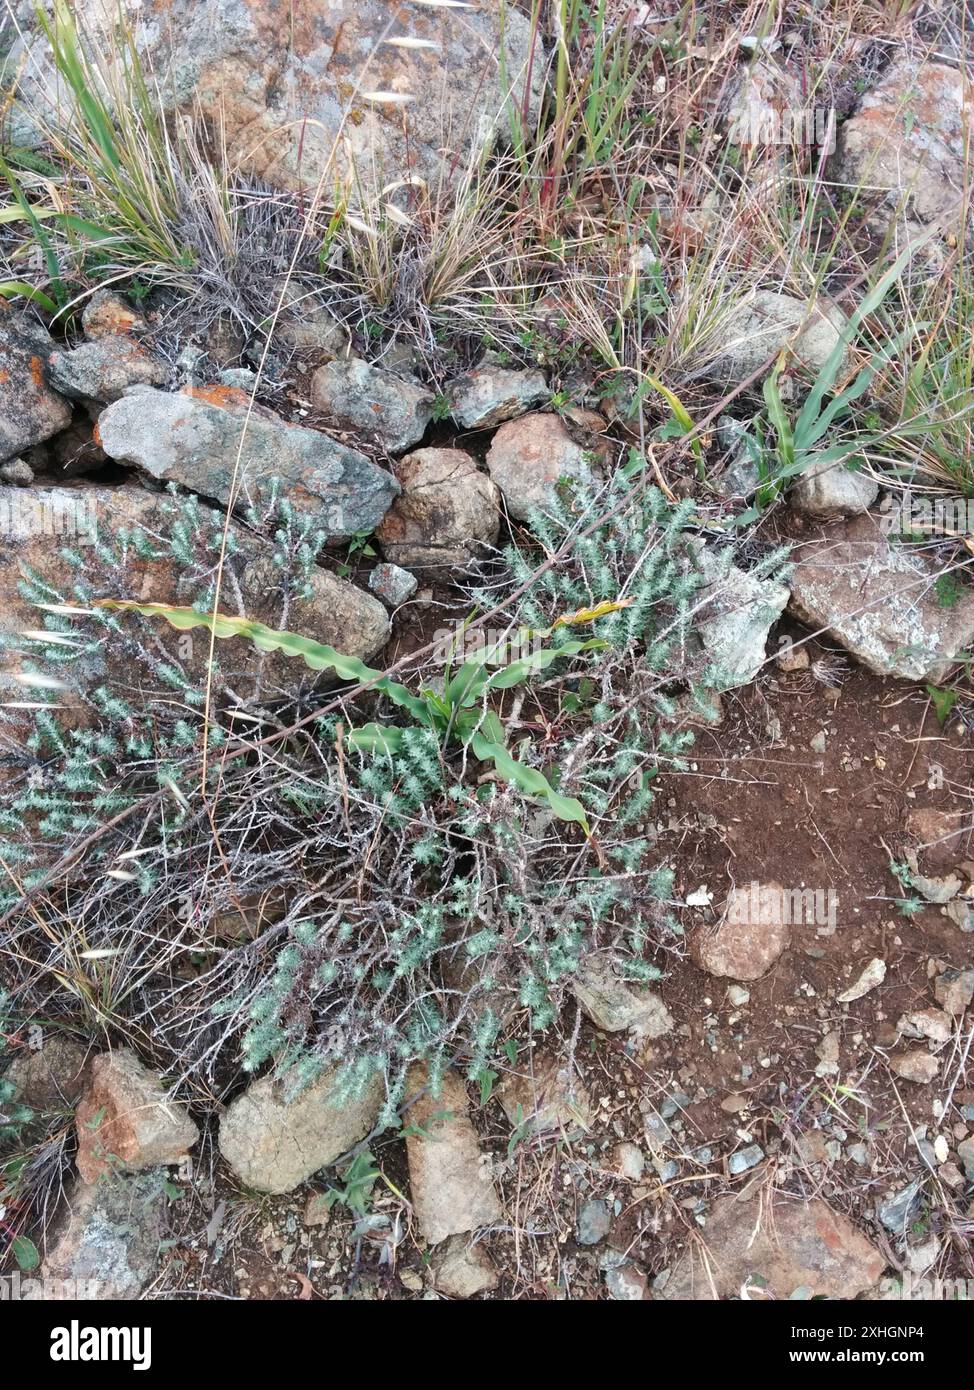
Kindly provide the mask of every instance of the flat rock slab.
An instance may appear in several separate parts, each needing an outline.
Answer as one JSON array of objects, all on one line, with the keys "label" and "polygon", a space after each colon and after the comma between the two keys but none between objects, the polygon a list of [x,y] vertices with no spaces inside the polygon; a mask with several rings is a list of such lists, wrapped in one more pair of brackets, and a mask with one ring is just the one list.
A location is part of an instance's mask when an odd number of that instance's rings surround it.
[{"label": "flat rock slab", "polygon": [[158,481],[176,483],[227,506],[233,489],[237,508],[266,502],[275,478],[296,512],[309,515],[329,539],[346,539],[361,531],[374,531],[400,490],[394,478],[359,452],[316,430],[290,425],[266,409],[255,407],[248,418],[249,397],[235,388],[208,387],[169,393],[149,388],[135,389],[105,409],[98,420],[98,442],[110,458],[136,466]]},{"label": "flat rock slab", "polygon": [[493,428],[546,403],[549,393],[544,374],[538,369],[516,370],[494,365],[485,365],[471,371],[451,384],[449,394],[451,414],[465,429],[480,429]]},{"label": "flat rock slab", "polygon": [[254,1082],[228,1106],[219,1126],[219,1149],[236,1175],[246,1186],[261,1192],[282,1193],[291,1191],[316,1172],[334,1162],[366,1136],[375,1124],[386,1092],[380,1076],[372,1079],[359,1100],[335,1105],[336,1072],[330,1071],[290,1100],[271,1075]]},{"label": "flat rock slab", "polygon": [[903,545],[891,545],[871,518],[865,517],[824,527],[819,536],[795,548],[789,609],[796,618],[816,630],[822,628],[872,673],[919,681],[940,681],[974,640],[974,591],[963,589],[956,601],[946,607],[939,601],[935,586],[938,570],[924,555]]},{"label": "flat rock slab", "polygon": [[584,960],[572,983],[572,990],[585,1012],[597,1026],[608,1032],[632,1031],[638,1039],[652,1040],[669,1033],[675,1024],[660,996],[652,990],[625,979],[616,972],[611,961],[602,955]]},{"label": "flat rock slab", "polygon": [[92,1184],[109,1173],[121,1171],[137,1171],[179,1162],[195,1144],[200,1134],[183,1105],[168,1098],[158,1075],[146,1068],[131,1049],[123,1048],[96,1056],[91,1063],[89,1084],[75,1112],[78,1139],[77,1168],[84,1182]]},{"label": "flat rock slab", "polygon": [[71,406],[50,386],[48,359],[55,349],[54,342],[44,328],[33,320],[19,315],[0,301],[0,462],[13,458],[25,450],[44,441],[67,427],[72,417]]},{"label": "flat rock slab", "polygon": [[695,934],[691,944],[691,954],[698,965],[712,975],[746,981],[758,979],[770,969],[791,942],[791,927],[788,914],[784,909],[790,900],[780,884],[770,883],[734,889],[728,898],[723,918],[716,928],[702,927]]},{"label": "flat rock slab", "polygon": [[731,1195],[717,1201],[700,1233],[701,1241],[691,1243],[656,1298],[667,1300],[712,1301],[739,1297],[742,1286],[752,1276],[760,1276],[777,1299],[787,1300],[796,1289],[810,1289],[813,1296],[847,1300],[876,1285],[886,1267],[884,1258],[847,1218],[817,1199],[796,1201],[782,1196],[772,1199],[767,1192],[743,1200]]},{"label": "flat rock slab", "polygon": [[469,1117],[467,1091],[461,1078],[453,1071],[445,1074],[438,1096],[422,1090],[428,1081],[424,1067],[410,1068],[406,1097],[420,1093],[404,1114],[409,1131],[406,1141],[412,1205],[421,1234],[430,1245],[502,1219],[502,1208],[492,1177],[489,1157],[481,1151],[478,1138]]}]

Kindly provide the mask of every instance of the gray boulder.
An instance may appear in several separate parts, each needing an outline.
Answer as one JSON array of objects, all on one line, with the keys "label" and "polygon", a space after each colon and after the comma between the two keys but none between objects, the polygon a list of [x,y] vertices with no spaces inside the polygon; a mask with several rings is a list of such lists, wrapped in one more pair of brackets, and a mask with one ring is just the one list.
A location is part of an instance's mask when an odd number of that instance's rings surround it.
[{"label": "gray boulder", "polygon": [[266,498],[276,477],[296,512],[309,513],[330,539],[349,538],[357,532],[374,530],[400,490],[393,477],[356,451],[315,430],[289,425],[269,410],[255,406],[248,416],[249,397],[233,388],[215,387],[168,393],[148,388],[134,390],[105,409],[98,421],[99,443],[109,457],[134,465],[159,482],[175,482],[226,505],[234,485],[235,464],[239,455],[236,500],[240,507]]}]

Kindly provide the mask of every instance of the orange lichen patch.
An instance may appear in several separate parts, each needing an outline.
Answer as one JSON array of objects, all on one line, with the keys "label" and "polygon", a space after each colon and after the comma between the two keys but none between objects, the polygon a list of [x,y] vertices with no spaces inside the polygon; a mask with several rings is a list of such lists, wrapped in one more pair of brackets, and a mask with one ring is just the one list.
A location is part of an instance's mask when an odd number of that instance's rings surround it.
[{"label": "orange lichen patch", "polygon": [[102,442],[99,430],[99,426],[97,421],[95,421],[92,428],[92,438],[94,443],[100,448],[102,447]]},{"label": "orange lichen patch", "polygon": [[250,403],[250,397],[248,393],[240,388],[216,385],[201,387],[187,387],[183,389],[182,394],[205,402],[221,409],[230,410],[242,406],[246,408]]},{"label": "orange lichen patch", "polygon": [[39,389],[45,388],[44,365],[41,358],[35,354],[30,357],[29,366],[30,374],[35,386]]},{"label": "orange lichen patch", "polygon": [[4,385],[9,381],[10,377],[9,371],[5,369],[0,368],[0,385]]}]

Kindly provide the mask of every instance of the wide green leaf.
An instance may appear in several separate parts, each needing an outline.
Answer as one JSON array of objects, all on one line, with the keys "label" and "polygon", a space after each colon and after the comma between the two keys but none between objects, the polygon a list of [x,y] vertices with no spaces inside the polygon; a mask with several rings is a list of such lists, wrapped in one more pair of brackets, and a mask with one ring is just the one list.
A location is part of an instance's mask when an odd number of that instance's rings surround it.
[{"label": "wide green leaf", "polygon": [[539,771],[529,767],[514,758],[502,744],[489,741],[480,733],[475,733],[471,745],[475,756],[482,761],[492,762],[498,774],[527,795],[544,800],[549,805],[555,816],[564,821],[579,823],[586,835],[590,834],[587,818],[581,802],[574,798],[565,797],[556,791]]},{"label": "wide green leaf", "polygon": [[100,600],[99,607],[136,612],[149,617],[161,617],[178,630],[189,630],[202,626],[212,631],[217,638],[245,637],[260,650],[267,652],[280,651],[286,655],[300,657],[311,670],[332,671],[340,679],[361,684],[380,692],[411,713],[421,723],[430,728],[432,722],[429,709],[425,701],[415,696],[399,683],[390,680],[379,671],[367,666],[357,658],[344,655],[328,645],[298,634],[274,629],[250,619],[220,614],[204,613],[191,608],[125,600]]}]

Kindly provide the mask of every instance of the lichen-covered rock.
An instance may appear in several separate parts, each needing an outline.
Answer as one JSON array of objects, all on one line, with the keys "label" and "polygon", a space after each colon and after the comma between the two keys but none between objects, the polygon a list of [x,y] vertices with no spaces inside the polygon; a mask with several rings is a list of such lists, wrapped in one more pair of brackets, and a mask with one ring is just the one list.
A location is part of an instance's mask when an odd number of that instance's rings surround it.
[{"label": "lichen-covered rock", "polygon": [[354,430],[376,441],[391,453],[400,453],[421,441],[433,416],[434,396],[415,379],[404,377],[356,358],[350,358],[327,363],[315,372],[311,384],[311,398],[313,406],[341,429]]},{"label": "lichen-covered rock", "polygon": [[598,474],[609,447],[600,432],[606,428],[603,418],[594,412],[576,412],[577,424],[572,432],[558,414],[530,413],[502,424],[494,436],[486,461],[490,476],[500,489],[510,515],[519,520],[527,520],[533,508],[544,510],[554,499],[559,481],[563,479],[589,484]]},{"label": "lichen-covered rock", "polygon": [[837,344],[846,320],[840,309],[821,300],[814,304],[772,290],[755,290],[723,317],[699,369],[710,378],[728,385],[738,385],[753,375],[768,358],[787,348],[812,379],[816,376]]},{"label": "lichen-covered rock", "polygon": [[[547,68],[546,54],[527,16],[514,7],[494,4],[465,8],[449,4],[402,6],[391,0],[306,0],[291,14],[261,0],[146,0],[124,12],[138,49],[166,105],[200,113],[219,130],[229,163],[269,183],[309,194],[323,175],[328,189],[354,163],[360,178],[378,187],[407,176],[422,179],[431,188],[461,175],[484,142],[508,134],[508,101],[525,107],[528,126],[536,119]],[[8,70],[19,72],[22,103],[7,114],[7,136],[10,144],[35,144],[40,140],[39,118],[49,120],[70,107],[71,94],[53,71],[44,39],[25,14],[26,41],[14,45]],[[121,61],[126,46],[109,38],[117,9],[98,0],[79,0],[74,9],[91,37],[100,62]]]},{"label": "lichen-covered rock", "polygon": [[77,1167],[84,1182],[93,1183],[111,1172],[143,1170],[181,1161],[197,1141],[200,1133],[182,1105],[168,1097],[157,1074],[147,1069],[131,1049],[123,1048],[97,1056],[92,1060],[88,1085],[77,1108],[75,1117],[78,1140]]},{"label": "lichen-covered rock", "polygon": [[697,550],[697,563],[707,583],[695,596],[695,605],[700,616],[696,627],[707,665],[715,669],[724,690],[748,684],[759,674],[766,661],[766,647],[770,629],[784,611],[790,594],[787,585],[775,578],[757,576],[723,560],[707,547]]},{"label": "lichen-covered rock", "polygon": [[376,565],[370,573],[368,583],[369,589],[391,607],[396,608],[409,599],[418,589],[418,579],[409,571],[397,565],[385,562]]},{"label": "lichen-covered rock", "polygon": [[826,526],[815,538],[795,548],[789,611],[814,630],[822,629],[872,672],[917,681],[940,681],[974,642],[974,591],[962,589],[956,602],[947,607],[940,602],[935,585],[940,570],[928,556],[903,546],[892,546],[869,517]]},{"label": "lichen-covered rock", "polygon": [[498,538],[501,496],[493,482],[479,470],[474,459],[462,450],[429,448],[413,452],[394,464],[394,472],[402,490],[375,534],[390,562],[407,567],[463,567]]},{"label": "lichen-covered rock", "polygon": [[54,351],[49,358],[49,378],[53,386],[64,395],[72,399],[105,402],[117,401],[132,386],[163,386],[168,383],[170,372],[166,364],[150,355],[134,338],[127,336],[103,336],[68,351]]},{"label": "lichen-covered rock", "polygon": [[886,226],[899,211],[913,227],[938,222],[947,232],[964,202],[974,106],[974,90],[962,68],[905,57],[892,63],[876,87],[864,94],[857,112],[841,126],[834,170],[838,182],[853,189],[862,185],[867,202],[873,189],[884,192],[876,220]]},{"label": "lichen-covered rock", "polygon": [[814,462],[805,469],[789,492],[789,504],[804,515],[819,518],[830,518],[840,516],[851,516],[867,512],[878,496],[879,484],[866,474],[827,460],[823,462]]},{"label": "lichen-covered rock", "polygon": [[34,473],[29,463],[20,458],[13,458],[0,465],[0,481],[10,486],[23,487],[30,487],[34,481]]},{"label": "lichen-covered rock", "polygon": [[88,299],[82,312],[82,325],[86,338],[91,341],[116,337],[125,337],[144,330],[147,326],[143,317],[129,305],[127,301],[111,290],[98,290]]},{"label": "lichen-covered rock", "polygon": [[288,1193],[320,1169],[332,1163],[365,1137],[376,1123],[385,1092],[380,1076],[372,1079],[360,1099],[335,1105],[335,1072],[331,1070],[291,1099],[286,1098],[283,1087],[269,1075],[253,1083],[229,1104],[220,1124],[219,1149],[242,1184],[261,1192]]},{"label": "lichen-covered rock", "polygon": [[489,1157],[481,1151],[477,1135],[469,1118],[466,1088],[456,1072],[446,1072],[438,1094],[423,1090],[429,1080],[424,1068],[415,1065],[409,1071],[406,1096],[415,1096],[406,1113],[409,1127],[406,1140],[412,1205],[420,1232],[430,1245],[502,1219],[502,1209],[492,1176]]},{"label": "lichen-covered rock", "polygon": [[753,1275],[779,1300],[788,1300],[797,1289],[811,1289],[811,1296],[848,1300],[876,1285],[886,1267],[884,1258],[847,1218],[816,1198],[797,1200],[784,1194],[771,1198],[763,1193],[742,1199],[736,1196],[721,1197],[714,1205],[700,1233],[689,1244],[657,1297],[664,1300],[712,1301],[740,1297],[742,1288]]},{"label": "lichen-covered rock", "polygon": [[13,458],[24,450],[44,441],[67,427],[71,420],[71,406],[50,386],[48,360],[56,346],[50,336],[36,321],[18,315],[0,299],[0,463]]},{"label": "lichen-covered rock", "polygon": [[109,1175],[92,1184],[80,1184],[70,1193],[48,1239],[48,1254],[40,1271],[46,1296],[54,1299],[135,1300],[157,1272],[160,1243],[164,1235],[166,1202],[164,1168],[136,1175]]},{"label": "lichen-covered rock", "polygon": [[481,429],[492,428],[532,410],[547,401],[549,393],[544,374],[538,369],[512,369],[494,365],[483,365],[453,382],[449,390],[450,406],[453,417],[466,429]]},{"label": "lichen-covered rock", "polygon": [[238,505],[267,498],[276,477],[294,510],[313,516],[316,525],[332,539],[348,538],[360,531],[371,531],[379,524],[399,490],[394,478],[360,453],[318,431],[288,424],[269,410],[255,406],[248,415],[249,397],[229,387],[188,388],[174,394],[148,388],[132,391],[102,412],[98,424],[99,443],[109,457],[136,466],[158,481],[177,483],[226,505],[234,488],[235,463]]}]

